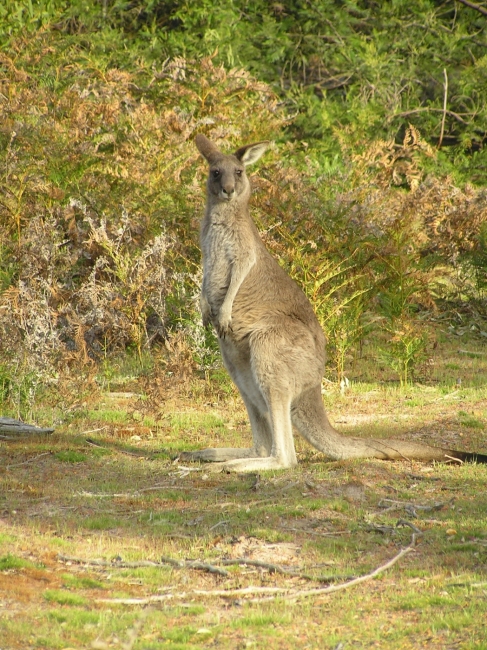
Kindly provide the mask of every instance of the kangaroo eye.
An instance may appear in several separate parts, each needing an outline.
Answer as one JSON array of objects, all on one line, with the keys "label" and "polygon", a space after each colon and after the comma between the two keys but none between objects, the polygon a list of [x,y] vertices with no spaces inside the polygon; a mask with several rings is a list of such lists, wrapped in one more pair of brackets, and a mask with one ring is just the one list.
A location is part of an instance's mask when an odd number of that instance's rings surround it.
[{"label": "kangaroo eye", "polygon": [[220,175],[220,171],[218,170],[213,170],[212,174],[215,179],[219,177]]},{"label": "kangaroo eye", "polygon": [[236,169],[236,172],[235,173],[239,176],[241,176],[243,172],[243,170],[241,169]]}]

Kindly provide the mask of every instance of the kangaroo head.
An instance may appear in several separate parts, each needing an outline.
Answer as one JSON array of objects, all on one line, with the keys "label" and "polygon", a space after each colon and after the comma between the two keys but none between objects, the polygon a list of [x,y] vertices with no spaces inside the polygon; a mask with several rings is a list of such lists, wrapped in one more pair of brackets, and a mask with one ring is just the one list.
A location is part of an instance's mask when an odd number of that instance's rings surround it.
[{"label": "kangaroo head", "polygon": [[216,145],[203,135],[199,133],[195,139],[197,148],[209,164],[208,191],[211,196],[222,202],[230,202],[250,191],[250,185],[245,170],[246,165],[251,164],[258,160],[270,144],[266,141],[240,147],[234,154],[227,155],[220,152]]}]

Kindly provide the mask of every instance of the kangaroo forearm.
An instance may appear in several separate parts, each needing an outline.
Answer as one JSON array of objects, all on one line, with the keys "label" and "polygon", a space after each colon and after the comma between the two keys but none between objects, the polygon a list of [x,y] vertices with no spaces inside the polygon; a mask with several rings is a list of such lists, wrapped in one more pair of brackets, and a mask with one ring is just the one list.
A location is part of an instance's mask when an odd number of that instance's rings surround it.
[{"label": "kangaroo forearm", "polygon": [[230,282],[223,302],[221,307],[221,311],[231,313],[235,298],[241,286],[251,269],[255,261],[251,259],[250,263],[245,264],[245,266],[240,265],[233,268]]}]

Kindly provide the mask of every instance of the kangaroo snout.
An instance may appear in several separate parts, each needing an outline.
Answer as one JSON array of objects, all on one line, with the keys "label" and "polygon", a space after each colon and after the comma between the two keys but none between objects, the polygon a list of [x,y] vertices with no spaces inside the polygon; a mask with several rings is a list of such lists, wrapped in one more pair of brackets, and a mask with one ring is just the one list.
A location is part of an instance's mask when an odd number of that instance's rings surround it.
[{"label": "kangaroo snout", "polygon": [[227,187],[222,187],[220,193],[220,198],[224,200],[229,201],[233,199],[235,195],[235,186],[225,186]]}]

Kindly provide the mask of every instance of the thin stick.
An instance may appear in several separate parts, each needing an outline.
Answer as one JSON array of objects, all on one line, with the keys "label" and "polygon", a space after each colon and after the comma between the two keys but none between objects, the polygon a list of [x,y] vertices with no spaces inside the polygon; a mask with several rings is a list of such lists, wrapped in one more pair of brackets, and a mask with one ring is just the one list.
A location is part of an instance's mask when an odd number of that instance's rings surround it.
[{"label": "thin stick", "polygon": [[95,603],[115,604],[130,605],[146,605],[158,602],[162,602],[171,599],[175,596],[172,594],[165,594],[167,595],[154,596],[143,598],[109,598],[95,599]]},{"label": "thin stick", "polygon": [[227,577],[229,575],[227,571],[210,564],[197,561],[180,561],[169,558],[161,557],[161,563],[169,564],[178,568],[189,568],[197,570],[201,570],[220,575]]},{"label": "thin stick", "polygon": [[342,535],[346,535],[350,534],[350,531],[342,530],[344,531],[331,531],[329,532],[317,531],[301,528],[292,527],[284,526],[280,526],[281,529],[300,533],[303,533],[307,535],[312,535],[322,537],[330,537]]},{"label": "thin stick", "polygon": [[448,82],[448,78],[446,69],[445,67],[443,71],[444,77],[444,93],[443,110],[443,114],[442,118],[441,125],[440,135],[438,143],[437,148],[440,149],[442,144],[444,133],[446,117],[447,105]]},{"label": "thin stick", "polygon": [[350,588],[365,581],[369,581],[393,566],[395,564],[405,555],[413,551],[415,545],[416,537],[413,533],[411,544],[407,547],[403,549],[395,556],[385,564],[380,566],[370,573],[363,576],[358,577],[347,582],[322,588],[318,588],[296,592],[284,596],[284,600],[293,600],[297,598],[306,597],[316,595],[323,595]]},{"label": "thin stick", "polygon": [[458,1],[466,6],[476,10],[483,14],[483,15],[487,16],[487,9],[473,3],[468,0],[458,0]]},{"label": "thin stick", "polygon": [[[408,116],[423,112],[444,112],[443,108],[437,108],[427,106],[429,107],[422,107],[401,112],[390,115],[387,119],[387,122],[391,122],[394,118],[408,117]],[[454,112],[450,110],[446,110],[446,114],[454,118],[458,121],[466,125],[468,122],[462,118],[462,115],[467,115],[471,117],[472,113],[465,113],[459,114]]]},{"label": "thin stick", "polygon": [[193,594],[208,596],[220,596],[225,597],[236,596],[240,596],[258,593],[277,594],[288,591],[288,588],[270,587],[265,587],[249,586],[241,589],[217,590],[193,590]]},{"label": "thin stick", "polygon": [[237,558],[235,559],[230,559],[222,560],[221,564],[225,566],[230,566],[234,565],[243,566],[252,566],[265,569],[272,573],[277,573],[316,582],[328,582],[330,578],[323,578],[317,577],[278,565],[258,560],[253,560],[245,558]]},{"label": "thin stick", "polygon": [[3,469],[9,470],[10,468],[17,467],[29,464],[34,462],[40,458],[47,455],[49,455],[53,452],[45,452],[43,453],[38,455],[26,461],[19,463],[6,465]]},{"label": "thin stick", "polygon": [[58,559],[63,562],[69,562],[91,566],[118,568],[160,567],[169,564],[178,568],[189,568],[197,570],[201,570],[221,575],[226,577],[229,575],[228,572],[213,565],[196,561],[180,561],[169,558],[161,558],[161,562],[149,561],[151,560],[129,562],[121,561],[110,561],[99,559],[85,560],[80,558],[62,555],[58,555]]},{"label": "thin stick", "polygon": [[58,560],[62,562],[78,564],[82,564],[88,566],[93,566],[117,568],[129,568],[152,567],[162,566],[162,564],[157,562],[147,560],[143,561],[126,562],[122,561],[110,561],[99,559],[84,559],[76,557],[62,555],[58,555]]},{"label": "thin stick", "polygon": [[145,488],[141,488],[133,492],[119,493],[95,493],[82,490],[75,493],[78,496],[89,498],[135,498],[145,492],[160,490],[164,489],[173,490],[188,490],[188,487],[184,486],[174,486],[166,483],[164,484],[159,484]]},{"label": "thin stick", "polygon": [[[413,508],[414,510],[431,511],[441,510],[444,507],[452,504],[453,499],[447,502],[437,502],[432,505],[421,505],[409,502],[395,500],[384,498],[379,501],[378,506],[380,508],[386,508],[388,509],[392,506],[408,508]],[[385,504],[391,504],[391,506],[383,505]]]},{"label": "thin stick", "polygon": [[[107,429],[107,425],[103,427],[85,431],[80,434],[81,435],[85,435],[101,431]],[[104,448],[103,445],[97,443],[87,438],[86,442],[90,445],[95,447]]]}]

